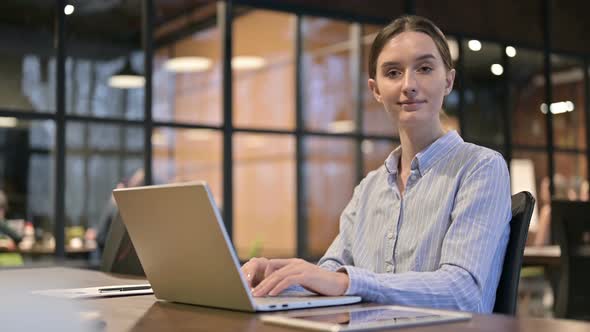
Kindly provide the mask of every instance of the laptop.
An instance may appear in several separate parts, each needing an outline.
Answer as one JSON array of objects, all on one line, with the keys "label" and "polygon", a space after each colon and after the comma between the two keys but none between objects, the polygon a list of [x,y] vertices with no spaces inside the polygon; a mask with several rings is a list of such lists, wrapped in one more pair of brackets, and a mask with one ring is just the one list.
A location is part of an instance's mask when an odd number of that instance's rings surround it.
[{"label": "laptop", "polygon": [[238,259],[226,231],[221,217],[208,186],[205,182],[188,183],[150,186],[117,189],[113,191],[121,216],[137,252],[139,259],[156,297],[163,300],[182,303],[252,312],[259,311],[271,311],[350,304],[360,302],[362,298],[355,296],[340,296],[336,297],[320,296],[309,293],[305,295],[266,297],[253,297],[241,272]]}]

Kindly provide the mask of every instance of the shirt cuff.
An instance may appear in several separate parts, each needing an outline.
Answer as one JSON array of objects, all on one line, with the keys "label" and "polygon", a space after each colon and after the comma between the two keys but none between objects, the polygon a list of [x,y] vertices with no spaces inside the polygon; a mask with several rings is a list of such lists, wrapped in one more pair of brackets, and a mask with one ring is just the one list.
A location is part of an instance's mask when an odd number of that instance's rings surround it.
[{"label": "shirt cuff", "polygon": [[342,266],[335,272],[344,272],[344,271],[348,274],[349,280],[348,287],[344,294],[345,295],[354,295],[363,297],[366,292],[368,291],[369,285],[368,279],[371,278],[367,273],[367,271],[353,266]]}]

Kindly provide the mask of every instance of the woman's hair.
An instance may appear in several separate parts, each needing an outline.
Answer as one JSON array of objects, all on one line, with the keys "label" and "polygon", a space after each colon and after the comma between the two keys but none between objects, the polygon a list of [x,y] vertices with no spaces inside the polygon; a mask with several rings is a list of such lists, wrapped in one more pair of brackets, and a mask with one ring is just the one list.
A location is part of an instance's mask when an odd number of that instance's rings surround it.
[{"label": "woman's hair", "polygon": [[443,62],[447,70],[453,69],[453,64],[449,48],[445,37],[441,30],[432,22],[424,17],[409,15],[400,17],[382,29],[377,35],[374,40],[370,50],[368,68],[370,78],[375,79],[377,68],[377,59],[382,50],[387,42],[403,32],[412,31],[424,33],[432,38],[441,56]]}]

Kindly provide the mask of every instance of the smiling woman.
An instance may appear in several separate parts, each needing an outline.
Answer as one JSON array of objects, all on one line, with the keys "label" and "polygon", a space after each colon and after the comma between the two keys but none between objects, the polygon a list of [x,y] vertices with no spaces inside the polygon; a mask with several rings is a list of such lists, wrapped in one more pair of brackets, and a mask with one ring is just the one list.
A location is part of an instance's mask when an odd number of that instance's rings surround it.
[{"label": "smiling woman", "polygon": [[340,217],[340,231],[317,266],[299,259],[252,259],[241,268],[253,289],[253,296],[275,295],[291,286],[298,285],[322,295],[360,295],[366,301],[464,310],[478,312],[491,312],[493,305],[509,233],[510,205],[510,188],[507,167],[501,155],[492,150],[464,142],[456,131],[444,132],[439,116],[444,98],[451,92],[455,75],[449,49],[443,34],[430,20],[415,16],[404,16],[394,21],[379,32],[374,40],[369,58],[369,86],[376,101],[383,105],[399,129],[401,145],[393,151],[382,166],[367,175],[355,189],[353,197]]}]

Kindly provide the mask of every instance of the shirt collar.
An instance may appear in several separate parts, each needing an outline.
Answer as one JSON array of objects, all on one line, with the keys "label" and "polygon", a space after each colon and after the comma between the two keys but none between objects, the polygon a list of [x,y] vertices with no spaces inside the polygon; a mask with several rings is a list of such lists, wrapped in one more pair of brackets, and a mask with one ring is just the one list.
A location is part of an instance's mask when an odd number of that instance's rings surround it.
[{"label": "shirt collar", "polygon": [[[447,133],[439,138],[425,149],[416,154],[410,165],[411,170],[418,170],[421,177],[439,160],[460,144],[464,142],[457,132],[453,130]],[[387,158],[384,164],[388,173],[397,176],[399,163],[401,158],[402,149],[400,144]]]}]

